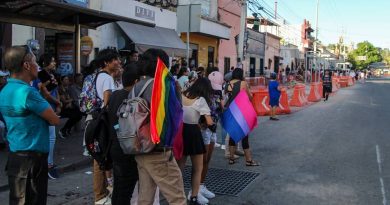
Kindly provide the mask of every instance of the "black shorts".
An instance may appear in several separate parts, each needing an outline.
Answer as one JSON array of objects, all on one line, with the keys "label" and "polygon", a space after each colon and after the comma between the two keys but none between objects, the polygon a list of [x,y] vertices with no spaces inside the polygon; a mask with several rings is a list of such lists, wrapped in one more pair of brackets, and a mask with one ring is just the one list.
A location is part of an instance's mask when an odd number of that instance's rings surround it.
[{"label": "black shorts", "polygon": [[183,126],[183,155],[187,156],[189,155],[193,155],[204,154],[206,150],[205,151],[205,147],[199,125],[197,124],[188,124],[184,123]]},{"label": "black shorts", "polygon": [[323,86],[323,92],[331,93],[332,91],[332,87],[330,86]]}]

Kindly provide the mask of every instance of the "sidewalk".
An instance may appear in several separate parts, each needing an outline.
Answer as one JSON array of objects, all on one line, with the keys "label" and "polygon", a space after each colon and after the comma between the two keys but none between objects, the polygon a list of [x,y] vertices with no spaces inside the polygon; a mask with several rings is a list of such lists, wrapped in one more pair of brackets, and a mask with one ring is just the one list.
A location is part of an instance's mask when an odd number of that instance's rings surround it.
[{"label": "sidewalk", "polygon": [[[83,151],[82,143],[83,135],[83,131],[75,130],[70,137],[66,139],[62,139],[57,135],[55,146],[54,161],[60,174],[66,172],[71,171],[82,168],[88,166],[92,164],[91,157],[86,157],[82,155]],[[0,149],[0,192],[8,188],[8,180],[4,169],[6,164],[8,153],[5,149]],[[61,128],[65,122],[66,119],[62,119],[62,124],[56,128],[57,133],[60,127]]]}]

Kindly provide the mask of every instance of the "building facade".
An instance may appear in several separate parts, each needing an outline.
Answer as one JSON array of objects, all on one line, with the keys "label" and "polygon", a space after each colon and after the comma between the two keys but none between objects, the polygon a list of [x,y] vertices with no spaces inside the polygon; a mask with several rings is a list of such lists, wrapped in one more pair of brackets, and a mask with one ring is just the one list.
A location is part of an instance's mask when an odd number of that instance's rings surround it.
[{"label": "building facade", "polygon": [[258,31],[250,28],[246,28],[246,37],[243,39],[245,40],[244,47],[244,59],[243,63],[244,69],[246,76],[253,77],[255,77],[263,74],[265,62],[264,60],[265,58],[265,34]]},{"label": "building facade", "polygon": [[188,50],[188,64],[190,68],[205,67],[203,68],[212,67],[219,67],[218,53],[219,49],[220,39],[230,39],[230,26],[219,21],[217,13],[218,9],[217,4],[217,0],[185,0],[179,1],[179,5],[177,11],[177,16],[179,20],[177,26],[178,30],[181,34],[181,39],[187,44]]},{"label": "building facade", "polygon": [[265,33],[265,59],[265,64],[268,69],[272,72],[278,73],[280,66],[281,61],[280,50],[280,43],[281,37],[275,35],[270,33]]},{"label": "building facade", "polygon": [[241,9],[242,5],[238,2],[232,2],[229,0],[218,0],[218,12],[219,20],[224,23],[231,27],[229,39],[224,39],[220,40],[218,52],[218,60],[219,64],[218,64],[220,71],[225,73],[229,71],[231,67],[236,67],[237,63],[238,53],[238,40],[238,36],[240,32],[240,19]]}]

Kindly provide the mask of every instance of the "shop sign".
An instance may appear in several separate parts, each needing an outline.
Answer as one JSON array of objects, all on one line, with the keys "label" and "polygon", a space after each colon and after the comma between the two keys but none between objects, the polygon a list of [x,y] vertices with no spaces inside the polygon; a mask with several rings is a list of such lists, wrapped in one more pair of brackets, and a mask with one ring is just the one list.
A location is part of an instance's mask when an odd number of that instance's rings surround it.
[{"label": "shop sign", "polygon": [[83,55],[87,56],[88,55],[92,52],[93,48],[93,43],[92,38],[88,36],[85,36],[80,39],[80,45],[81,55]]},{"label": "shop sign", "polygon": [[57,48],[58,64],[57,73],[61,75],[62,76],[68,75],[72,75],[74,71],[74,59],[75,55],[74,44],[73,38],[68,38],[68,36],[63,36],[59,35],[59,37],[57,41]]},{"label": "shop sign", "polygon": [[148,9],[137,6],[135,8],[135,16],[146,19],[150,20],[155,21],[155,11]]}]

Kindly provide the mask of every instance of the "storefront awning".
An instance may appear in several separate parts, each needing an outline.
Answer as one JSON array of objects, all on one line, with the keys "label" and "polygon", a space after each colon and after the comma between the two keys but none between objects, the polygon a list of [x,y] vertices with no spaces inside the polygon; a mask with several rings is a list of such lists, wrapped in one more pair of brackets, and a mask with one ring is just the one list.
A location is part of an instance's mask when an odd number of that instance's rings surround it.
[{"label": "storefront awning", "polygon": [[8,0],[0,0],[0,22],[10,23],[24,25],[60,30],[74,32],[75,30],[75,26],[78,22],[81,26],[89,28],[94,28],[110,22],[122,21],[149,26],[155,26],[153,24],[134,19],[116,15],[109,13],[82,7],[76,5],[65,3],[60,0],[18,0],[14,1]]},{"label": "storefront awning", "polygon": [[159,48],[164,50],[169,56],[173,56],[184,57],[186,56],[186,46],[178,36],[175,30],[166,28],[158,27],[147,27],[140,25],[130,23],[122,22],[116,22],[123,31],[134,43],[139,52],[143,52],[150,48]]}]

